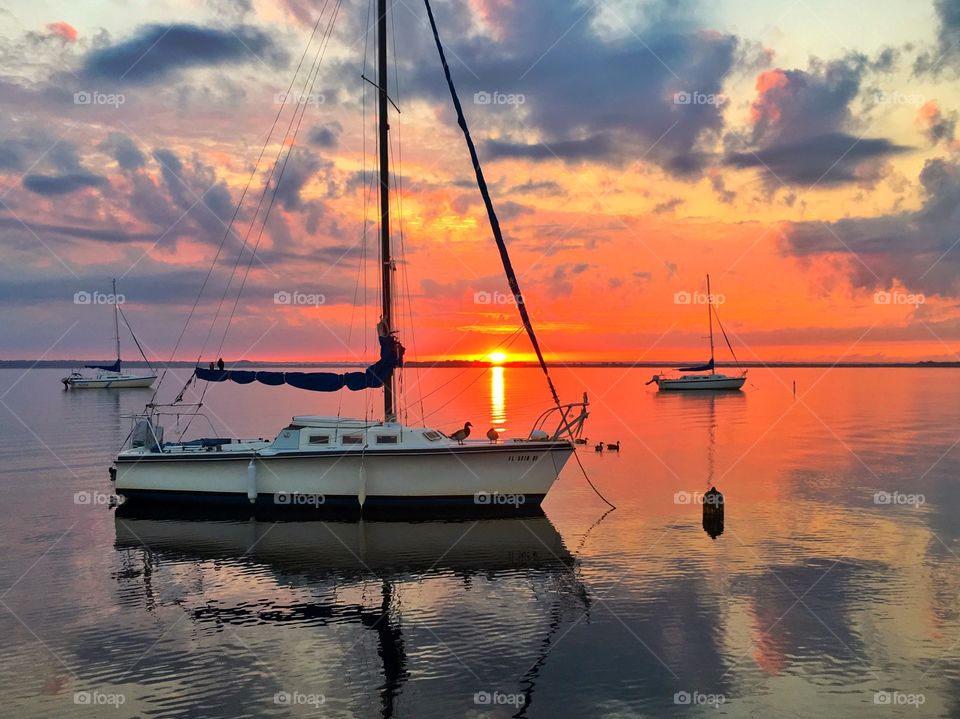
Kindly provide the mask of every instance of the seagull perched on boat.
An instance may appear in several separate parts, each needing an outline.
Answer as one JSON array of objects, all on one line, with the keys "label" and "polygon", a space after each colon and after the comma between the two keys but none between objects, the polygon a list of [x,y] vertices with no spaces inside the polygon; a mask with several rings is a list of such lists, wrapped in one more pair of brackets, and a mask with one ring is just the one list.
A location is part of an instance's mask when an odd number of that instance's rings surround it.
[{"label": "seagull perched on boat", "polygon": [[497,442],[499,438],[499,434],[495,428],[490,428],[486,434],[487,438],[493,442]]},{"label": "seagull perched on boat", "polygon": [[470,429],[472,425],[468,420],[462,429],[458,430],[450,435],[450,438],[456,440],[459,444],[463,444],[464,440],[470,435]]},{"label": "seagull perched on boat", "polygon": [[606,449],[612,451],[617,451],[617,453],[620,449],[620,442],[619,440],[614,444],[609,444],[611,443],[606,444]]},{"label": "seagull perched on boat", "polygon": [[604,444],[603,442],[599,442],[599,443],[595,445],[595,452],[600,453],[602,453],[604,448]]},{"label": "seagull perched on boat", "polygon": [[217,368],[222,371],[225,367],[224,362],[222,358],[219,358],[217,362]]}]

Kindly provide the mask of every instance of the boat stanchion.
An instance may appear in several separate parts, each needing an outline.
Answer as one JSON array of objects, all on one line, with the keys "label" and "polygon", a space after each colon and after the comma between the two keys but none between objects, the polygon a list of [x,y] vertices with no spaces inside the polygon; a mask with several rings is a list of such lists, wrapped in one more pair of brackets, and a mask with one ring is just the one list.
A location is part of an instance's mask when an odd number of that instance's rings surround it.
[{"label": "boat stanchion", "polygon": [[116,466],[110,466],[108,469],[109,478],[112,483],[116,483],[117,471]]},{"label": "boat stanchion", "polygon": [[702,513],[702,525],[704,530],[711,538],[715,539],[723,533],[724,529],[724,497],[715,487],[711,487],[705,494],[703,498]]},{"label": "boat stanchion", "polygon": [[253,504],[257,502],[258,492],[256,474],[256,467],[254,459],[252,457],[247,466],[247,496],[250,503]]}]

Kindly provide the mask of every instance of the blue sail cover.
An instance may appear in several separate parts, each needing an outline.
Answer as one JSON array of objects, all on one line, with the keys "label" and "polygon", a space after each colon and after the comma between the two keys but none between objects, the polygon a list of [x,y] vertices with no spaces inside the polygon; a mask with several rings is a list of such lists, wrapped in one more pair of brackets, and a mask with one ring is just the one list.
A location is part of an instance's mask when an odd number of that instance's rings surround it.
[{"label": "blue sail cover", "polygon": [[272,386],[287,385],[311,391],[328,392],[338,391],[345,387],[353,391],[382,387],[396,368],[402,367],[404,348],[395,337],[379,337],[381,351],[380,360],[363,371],[342,373],[320,372],[287,372],[208,369],[197,367],[195,371],[196,378],[210,382],[221,382],[230,381],[240,384],[248,384],[255,381]]},{"label": "blue sail cover", "polygon": [[678,371],[685,372],[689,372],[712,371],[715,366],[713,357],[708,364],[702,365],[686,367],[680,367]]},{"label": "blue sail cover", "polygon": [[120,373],[121,369],[121,363],[118,358],[113,364],[109,365],[85,365],[86,368],[103,370],[113,372]]}]

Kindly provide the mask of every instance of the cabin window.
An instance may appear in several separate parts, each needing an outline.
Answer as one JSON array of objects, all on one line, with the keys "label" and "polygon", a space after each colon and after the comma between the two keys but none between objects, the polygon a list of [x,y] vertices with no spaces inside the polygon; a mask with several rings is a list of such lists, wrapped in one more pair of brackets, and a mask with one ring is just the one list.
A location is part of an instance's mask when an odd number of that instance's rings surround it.
[{"label": "cabin window", "polygon": [[355,445],[364,443],[363,435],[357,434],[352,435],[344,435],[341,440],[343,445]]},{"label": "cabin window", "polygon": [[309,445],[326,445],[330,443],[330,439],[329,435],[309,435]]},{"label": "cabin window", "polygon": [[430,441],[438,441],[441,437],[440,433],[431,430],[429,431],[425,431],[422,436],[426,439]]},{"label": "cabin window", "polygon": [[376,439],[376,444],[398,444],[398,435],[378,435]]}]

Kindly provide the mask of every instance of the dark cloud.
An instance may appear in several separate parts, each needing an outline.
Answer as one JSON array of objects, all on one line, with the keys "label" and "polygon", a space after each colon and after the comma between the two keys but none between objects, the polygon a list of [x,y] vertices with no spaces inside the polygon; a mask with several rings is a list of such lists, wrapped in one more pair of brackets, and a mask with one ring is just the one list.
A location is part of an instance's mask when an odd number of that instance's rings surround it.
[{"label": "dark cloud", "polygon": [[175,72],[192,68],[263,61],[272,66],[278,66],[286,62],[286,55],[271,36],[261,30],[243,25],[221,29],[188,24],[143,25],[132,38],[91,51],[84,59],[82,73],[91,79],[117,83],[148,84],[163,80]]},{"label": "dark cloud", "polygon": [[616,145],[608,135],[596,135],[591,137],[577,140],[566,140],[548,143],[529,144],[508,142],[499,140],[491,140],[485,143],[486,155],[492,159],[505,158],[519,158],[537,160],[561,159],[566,160],[614,160],[618,155]]},{"label": "dark cloud", "polygon": [[928,140],[934,145],[944,141],[948,143],[954,139],[958,117],[956,110],[945,114],[935,101],[931,100],[923,105],[918,112],[917,121]]},{"label": "dark cloud", "polygon": [[276,192],[276,198],[285,210],[292,211],[303,209],[304,205],[301,195],[302,188],[312,179],[325,163],[311,153],[302,149],[298,150],[294,149],[283,167],[279,183]]},{"label": "dark cloud", "polygon": [[[471,8],[462,0],[437,8],[437,16],[459,91],[467,104],[466,113],[472,126],[499,130],[500,140],[485,143],[484,152],[493,158],[560,159],[569,162],[594,161],[618,165],[644,157],[678,175],[696,175],[702,168],[706,157],[701,146],[722,129],[722,82],[740,59],[742,48],[735,36],[691,29],[692,21],[678,19],[674,3],[652,2],[649,11],[659,19],[618,38],[598,30],[602,9],[566,0],[552,3],[486,3],[486,19],[496,32],[482,36],[470,31]],[[417,93],[443,103],[449,97],[436,61],[413,67],[413,87]],[[409,37],[422,34],[419,17],[410,19]],[[695,103],[675,102],[678,93],[699,98]],[[532,142],[525,138],[532,132],[540,139]],[[437,52],[426,45],[421,54]],[[512,101],[497,102],[497,94]]]},{"label": "dark cloud", "polygon": [[726,188],[725,180],[722,174],[718,171],[712,171],[709,177],[712,188],[720,201],[727,204],[732,204],[736,198],[737,193]]},{"label": "dark cloud", "polygon": [[672,211],[684,203],[683,198],[675,197],[655,205],[653,212],[655,214],[664,214]]},{"label": "dark cloud", "polygon": [[336,121],[322,125],[318,125],[314,126],[309,130],[307,139],[309,143],[315,146],[325,148],[336,148],[339,143],[339,138],[342,128],[340,123]]},{"label": "dark cloud", "polygon": [[140,169],[145,165],[146,158],[129,137],[121,133],[111,133],[106,140],[96,147],[98,149],[111,155],[117,162],[120,168],[128,171]]},{"label": "dark cloud", "polygon": [[[120,229],[110,229],[102,227],[88,227],[36,222],[29,220],[22,221],[17,218],[0,216],[0,227],[10,230],[22,230],[25,224],[32,233],[44,237],[52,235],[67,238],[86,239],[109,243],[149,242],[156,239],[154,234],[133,233]],[[31,243],[36,241],[31,235],[27,242]]]},{"label": "dark cloud", "polygon": [[55,175],[49,175],[33,174],[25,176],[22,181],[24,188],[39,195],[53,196],[71,193],[84,188],[99,187],[108,184],[107,178],[88,172],[78,172],[69,174]]},{"label": "dark cloud", "polygon": [[217,179],[215,170],[201,161],[198,156],[193,157],[189,165],[185,165],[172,150],[161,148],[154,151],[153,156],[160,165],[164,184],[174,205],[194,220],[207,235],[207,239],[219,239],[226,230],[227,225],[235,210],[235,205],[225,181]]},{"label": "dark cloud", "polygon": [[949,69],[956,73],[960,67],[960,0],[934,0],[934,5],[937,21],[936,43],[933,47],[925,50],[919,54],[915,61],[914,70],[915,74],[928,74],[936,76]]},{"label": "dark cloud", "polygon": [[591,265],[587,263],[579,262],[581,263],[565,263],[556,266],[553,272],[547,279],[552,293],[558,295],[569,295],[574,291],[573,282],[575,278],[590,269]]},{"label": "dark cloud", "polygon": [[564,188],[558,183],[554,181],[540,181],[528,180],[527,182],[510,187],[506,192],[510,194],[514,193],[540,195],[545,196],[556,196],[565,194]]},{"label": "dark cloud", "polygon": [[755,151],[731,154],[725,159],[728,165],[739,168],[759,168],[770,185],[777,186],[781,183],[808,185],[834,185],[864,179],[858,172],[865,160],[885,157],[911,149],[882,138],[859,138],[843,133],[831,133],[784,144],[775,145]]},{"label": "dark cloud", "polygon": [[815,222],[788,224],[785,234],[787,252],[799,256],[855,253],[857,259],[849,263],[852,280],[856,286],[872,289],[889,287],[896,281],[913,290],[928,293],[954,294],[960,289],[960,249],[955,247],[960,225],[960,164],[955,161],[933,159],[927,161],[920,175],[920,182],[924,195],[924,202],[920,210],[872,218],[864,217],[843,219],[827,224]]},{"label": "dark cloud", "polygon": [[813,60],[807,70],[774,69],[761,73],[756,80],[757,95],[751,107],[752,125],[747,131],[729,133],[725,139],[727,150],[725,165],[741,168],[759,168],[768,187],[777,188],[782,183],[787,185],[836,184],[874,179],[877,167],[866,165],[869,161],[899,153],[910,149],[883,138],[868,138],[850,131],[860,131],[862,120],[854,115],[851,106],[859,95],[866,73],[893,66],[889,53],[884,52],[874,61],[863,55],[851,54],[842,59],[825,62]]}]

